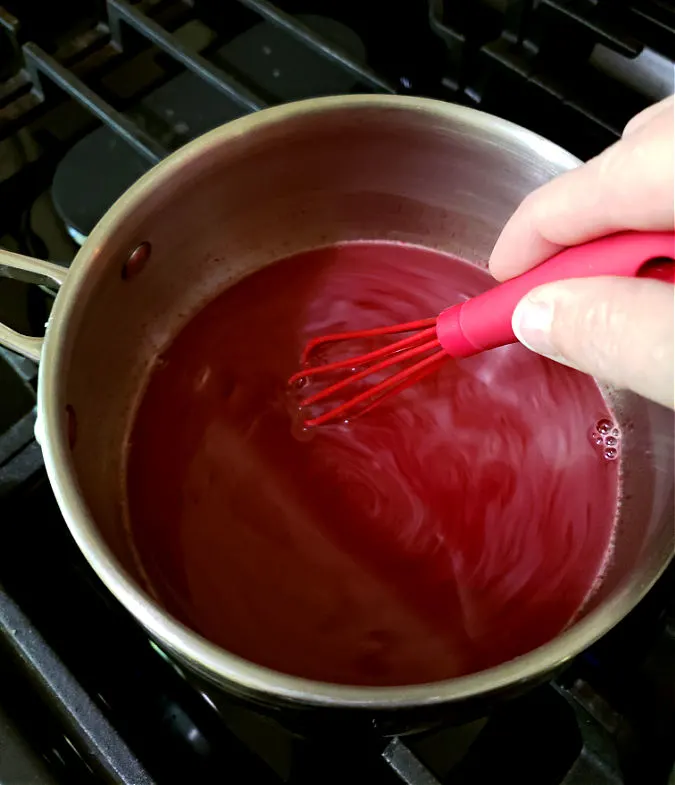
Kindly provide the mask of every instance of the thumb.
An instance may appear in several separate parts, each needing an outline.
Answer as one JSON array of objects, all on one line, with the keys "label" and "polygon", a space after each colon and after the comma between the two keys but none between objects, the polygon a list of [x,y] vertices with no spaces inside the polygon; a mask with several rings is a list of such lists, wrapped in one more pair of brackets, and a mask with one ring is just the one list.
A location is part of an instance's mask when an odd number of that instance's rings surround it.
[{"label": "thumb", "polygon": [[611,277],[561,281],[534,289],[517,305],[511,323],[518,340],[531,350],[583,371],[615,386],[629,389],[666,406],[674,409],[675,387],[674,377],[675,289],[671,284],[652,280]]}]

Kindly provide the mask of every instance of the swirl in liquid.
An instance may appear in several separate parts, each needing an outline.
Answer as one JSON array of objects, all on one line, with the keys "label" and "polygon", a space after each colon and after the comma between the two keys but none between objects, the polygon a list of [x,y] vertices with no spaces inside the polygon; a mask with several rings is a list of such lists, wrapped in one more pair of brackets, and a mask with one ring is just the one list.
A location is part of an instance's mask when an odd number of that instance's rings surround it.
[{"label": "swirl in liquid", "polygon": [[[594,422],[609,415],[594,380],[515,346],[444,364],[439,372],[350,423],[324,426],[299,438],[286,385],[306,341],[316,335],[424,318],[490,287],[492,279],[478,268],[438,252],[401,245],[363,242],[318,249],[277,262],[225,291],[192,319],[156,364],[137,414],[129,444],[127,483],[129,517],[135,546],[156,595],[170,612],[210,640],[246,659],[284,672],[325,681],[362,685],[392,685],[428,682],[480,670],[527,652],[555,636],[573,619],[601,573],[610,550],[617,503],[619,461],[606,461],[588,436]],[[372,347],[352,344],[329,355],[335,360]]]}]

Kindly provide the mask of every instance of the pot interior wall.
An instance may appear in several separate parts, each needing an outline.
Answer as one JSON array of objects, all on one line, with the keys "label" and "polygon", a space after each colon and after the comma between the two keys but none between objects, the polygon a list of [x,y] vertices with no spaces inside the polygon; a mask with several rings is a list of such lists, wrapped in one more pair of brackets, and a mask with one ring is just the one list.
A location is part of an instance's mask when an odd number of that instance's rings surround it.
[{"label": "pot interior wall", "polygon": [[[503,224],[524,196],[539,185],[575,164],[572,158],[551,144],[485,116],[452,108],[419,108],[413,102],[407,107],[335,106],[255,115],[208,135],[153,171],[117,205],[85,247],[76,264],[90,271],[81,282],[66,331],[58,402],[72,406],[77,417],[77,441],[71,455],[81,490],[104,539],[128,572],[141,581],[126,535],[123,498],[124,446],[133,410],[154,358],[199,307],[246,274],[291,253],[338,241],[372,238],[406,241],[450,252],[483,264]],[[667,520],[673,473],[672,415],[628,395],[611,394],[619,419],[628,426],[623,453],[625,473],[620,532],[604,584],[588,608],[622,589],[632,568],[658,563],[664,549],[672,549],[672,521]],[[142,241],[152,244],[150,260],[138,275],[125,281],[121,273],[126,256]]]}]

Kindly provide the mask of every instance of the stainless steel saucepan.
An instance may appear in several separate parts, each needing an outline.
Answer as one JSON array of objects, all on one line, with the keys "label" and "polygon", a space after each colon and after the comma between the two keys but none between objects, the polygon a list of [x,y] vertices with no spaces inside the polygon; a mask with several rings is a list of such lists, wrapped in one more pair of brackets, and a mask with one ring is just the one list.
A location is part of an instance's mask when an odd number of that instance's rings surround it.
[{"label": "stainless steel saucepan", "polygon": [[479,673],[432,684],[378,688],[320,683],[267,670],[213,645],[172,617],[147,593],[124,526],[124,449],[134,405],[154,359],[191,315],[233,282],[285,255],[343,240],[385,238],[445,250],[483,265],[503,224],[525,195],[554,176],[577,165],[578,161],[550,142],[511,123],[472,110],[439,102],[401,97],[357,96],[316,99],[269,109],[232,122],[192,142],[155,167],[118,200],[87,239],[70,269],[0,251],[0,273],[47,280],[61,286],[43,339],[25,337],[0,325],[1,344],[40,362],[37,431],[50,481],[61,511],[80,549],[109,589],[166,651],[201,676],[228,690],[270,704],[410,711],[478,705],[542,679],[609,630],[640,600],[665,567],[673,551],[673,414],[629,393],[607,390],[608,401],[623,430],[621,518],[613,556],[601,587],[575,623],[554,640],[517,659]]}]

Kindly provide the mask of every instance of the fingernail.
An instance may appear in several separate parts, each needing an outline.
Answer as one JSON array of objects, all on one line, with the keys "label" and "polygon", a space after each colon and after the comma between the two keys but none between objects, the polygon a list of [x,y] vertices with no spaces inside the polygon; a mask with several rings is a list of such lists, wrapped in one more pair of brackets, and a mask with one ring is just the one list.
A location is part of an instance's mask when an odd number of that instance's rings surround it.
[{"label": "fingernail", "polygon": [[543,300],[531,300],[526,297],[517,305],[512,318],[512,326],[517,339],[528,348],[533,351],[551,357],[556,357],[557,353],[551,341],[551,331],[553,320],[554,310],[552,302]]}]

